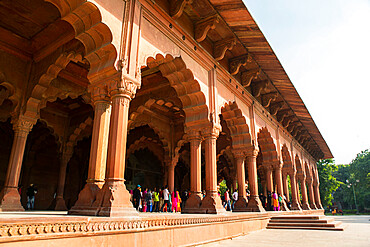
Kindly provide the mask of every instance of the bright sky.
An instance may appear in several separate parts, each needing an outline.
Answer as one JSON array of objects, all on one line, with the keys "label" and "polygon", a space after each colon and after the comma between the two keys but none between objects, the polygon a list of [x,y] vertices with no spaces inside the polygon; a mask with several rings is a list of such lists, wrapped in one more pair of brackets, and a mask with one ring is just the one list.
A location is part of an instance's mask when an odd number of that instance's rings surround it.
[{"label": "bright sky", "polygon": [[359,152],[370,148],[370,0],[243,0],[245,4],[263,32],[297,90],[332,152],[337,164],[348,164]]}]

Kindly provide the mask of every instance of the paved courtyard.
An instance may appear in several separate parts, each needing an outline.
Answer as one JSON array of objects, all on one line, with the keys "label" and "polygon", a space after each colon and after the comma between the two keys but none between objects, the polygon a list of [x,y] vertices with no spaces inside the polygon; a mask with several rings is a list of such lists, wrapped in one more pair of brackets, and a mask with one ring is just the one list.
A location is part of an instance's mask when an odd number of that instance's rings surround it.
[{"label": "paved courtyard", "polygon": [[370,247],[370,216],[336,216],[334,217],[336,221],[342,221],[345,228],[344,231],[334,231],[312,230],[287,230],[267,229],[250,233],[244,236],[238,237],[232,239],[201,245],[205,247],[230,246],[230,247],[247,246],[275,247],[280,246],[294,247],[307,246],[321,247],[323,246],[327,247],[331,246],[339,247],[346,246],[365,247]]}]

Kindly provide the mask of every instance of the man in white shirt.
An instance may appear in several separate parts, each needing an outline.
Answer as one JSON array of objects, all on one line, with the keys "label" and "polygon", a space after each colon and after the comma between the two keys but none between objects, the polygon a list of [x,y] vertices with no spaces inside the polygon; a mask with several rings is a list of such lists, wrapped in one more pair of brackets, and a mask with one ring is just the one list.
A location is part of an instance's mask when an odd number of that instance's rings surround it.
[{"label": "man in white shirt", "polygon": [[169,199],[170,193],[168,189],[168,186],[166,185],[164,190],[163,191],[163,196],[164,202],[160,211],[163,212],[163,209],[166,204],[167,206],[167,212],[171,212],[171,207]]},{"label": "man in white shirt", "polygon": [[238,199],[238,190],[237,189],[233,192],[232,196],[233,200],[232,206],[232,210],[234,210],[234,205]]}]

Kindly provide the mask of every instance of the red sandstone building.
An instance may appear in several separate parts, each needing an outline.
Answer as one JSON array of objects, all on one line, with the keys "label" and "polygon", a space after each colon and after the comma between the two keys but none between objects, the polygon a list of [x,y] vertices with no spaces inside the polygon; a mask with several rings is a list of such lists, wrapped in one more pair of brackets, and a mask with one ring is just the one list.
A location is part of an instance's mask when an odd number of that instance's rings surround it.
[{"label": "red sandstone building", "polygon": [[[43,223],[28,218],[23,226],[11,219],[3,222],[0,241],[34,240],[34,244],[40,246],[38,239],[68,236],[70,241],[79,236],[116,234],[114,241],[128,240],[141,244],[133,235],[148,234],[153,230],[172,231],[172,239],[163,241],[168,244],[185,231],[190,234],[196,233],[202,224],[214,222],[207,230],[208,236],[199,236],[181,245],[228,236],[235,233],[208,233],[215,227],[235,229],[241,224],[245,226],[243,232],[264,227],[269,214],[264,212],[258,194],[273,190],[286,195],[296,213],[322,213],[316,160],[333,157],[330,150],[282,66],[245,6],[241,0],[94,0],[32,0],[0,1],[0,149],[1,211],[23,211],[26,204],[26,189],[30,183],[36,184],[38,191],[35,204],[37,210],[67,210],[72,215],[109,216],[89,218],[69,217],[56,220],[43,219]],[[187,190],[193,192],[182,212],[208,214],[203,216],[185,215],[172,219],[142,217],[133,209],[128,191],[137,184],[152,188],[168,184],[170,189]],[[226,214],[217,191],[217,184],[225,179],[230,188],[240,187],[235,212],[259,212]],[[247,181],[250,192],[249,202],[244,189]],[[91,239],[82,238],[81,243],[88,244]],[[202,190],[206,191],[205,199],[200,196]],[[283,209],[289,211],[283,202]]]}]

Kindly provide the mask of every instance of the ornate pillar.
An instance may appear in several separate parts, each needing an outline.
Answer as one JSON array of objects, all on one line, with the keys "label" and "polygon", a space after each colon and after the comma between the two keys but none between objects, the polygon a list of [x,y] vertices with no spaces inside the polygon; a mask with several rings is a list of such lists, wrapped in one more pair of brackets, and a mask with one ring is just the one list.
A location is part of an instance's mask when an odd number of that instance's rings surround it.
[{"label": "ornate pillar", "polygon": [[283,172],[283,187],[284,195],[286,196],[286,200],[288,201],[290,200],[289,197],[289,191],[288,186],[287,173],[285,172]]},{"label": "ornate pillar", "polygon": [[245,158],[245,154],[242,152],[235,151],[237,152],[234,152],[234,156],[236,160],[237,175],[238,189],[238,199],[234,206],[234,210],[233,211],[239,212],[243,212],[247,211],[247,205],[248,201],[246,196],[245,181],[245,164],[244,162]]},{"label": "ornate pillar", "polygon": [[57,190],[56,199],[56,203],[55,210],[63,211],[68,209],[67,208],[64,199],[64,188],[65,184],[66,172],[67,165],[71,158],[73,153],[73,147],[71,146],[67,146],[63,152],[61,159],[60,166],[59,177]]},{"label": "ornate pillar", "polygon": [[94,107],[94,118],[91,143],[88,175],[87,182],[83,189],[80,193],[77,201],[73,207],[69,210],[69,214],[96,215],[96,207],[92,207],[98,193],[102,187],[104,182],[106,166],[109,128],[111,113],[111,102],[107,95],[108,94],[106,86],[97,86],[90,88]]},{"label": "ornate pillar", "polygon": [[303,176],[299,176],[299,178],[301,185],[302,201],[302,209],[305,210],[310,210],[310,208],[308,204],[308,201],[307,192],[305,180],[306,180],[304,174]]},{"label": "ornate pillar", "polygon": [[264,169],[266,169],[266,174],[267,188],[268,192],[272,193],[273,191],[273,182],[272,171],[272,167],[270,166],[268,166]]},{"label": "ornate pillar", "polygon": [[174,183],[175,176],[175,164],[170,163],[168,166],[168,183],[169,189],[172,193],[174,190],[175,181]]},{"label": "ornate pillar", "polygon": [[315,202],[315,198],[313,186],[313,180],[311,176],[307,181],[309,192],[309,196],[310,202],[309,204],[311,209],[317,209]]},{"label": "ornate pillar", "polygon": [[258,191],[257,170],[257,163],[256,159],[258,154],[258,150],[254,149],[248,154],[246,159],[248,168],[248,178],[249,182],[250,198],[247,207],[247,211],[256,212],[265,212],[265,211],[259,198]]},{"label": "ornate pillar", "polygon": [[107,159],[105,182],[102,188],[98,193],[95,201],[93,205],[97,210],[97,215],[102,216],[137,216],[138,214],[134,208],[130,200],[130,195],[124,183],[125,161],[127,137],[128,118],[129,108],[129,104],[131,100],[135,95],[138,84],[136,81],[124,76],[119,80],[114,80],[108,83],[108,86],[112,102],[112,109],[109,132]]},{"label": "ornate pillar", "polygon": [[218,195],[217,186],[217,174],[216,151],[216,141],[220,130],[214,127],[206,129],[204,133],[205,143],[205,161],[206,165],[205,169],[206,173],[206,195],[202,202],[201,207],[204,213],[210,213],[214,214],[223,213],[226,211],[222,204],[220,196]]},{"label": "ornate pillar", "polygon": [[19,118],[13,121],[14,137],[7,172],[6,178],[5,182],[4,187],[0,193],[0,211],[24,211],[20,201],[20,196],[18,192],[18,187],[19,179],[21,171],[24,152],[25,147],[28,135],[33,126],[36,122],[36,120],[28,118],[24,116],[19,116]]},{"label": "ornate pillar", "polygon": [[298,202],[297,195],[298,195],[297,190],[296,173],[297,172],[292,172],[288,175],[290,175],[290,179],[291,185],[292,195],[291,210],[302,210]]},{"label": "ornate pillar", "polygon": [[319,188],[319,182],[315,181],[314,180],[313,185],[315,197],[315,204],[317,209],[323,209],[321,202]]},{"label": "ornate pillar", "polygon": [[201,144],[202,140],[199,132],[195,131],[188,135],[188,139],[190,142],[190,195],[186,203],[185,207],[182,211],[182,213],[201,213],[202,211],[200,207],[202,201],[201,182]]},{"label": "ornate pillar", "polygon": [[277,185],[277,194],[282,196],[283,198],[281,207],[283,211],[289,211],[289,210],[284,199],[283,194],[284,193],[283,189],[282,172],[282,164],[278,164],[280,165],[276,166],[274,170],[276,183]]}]

